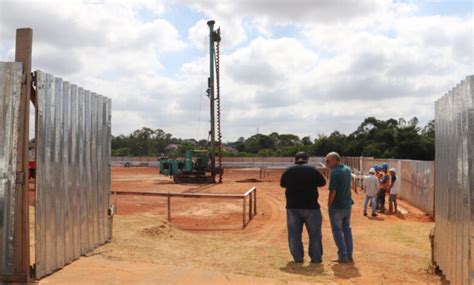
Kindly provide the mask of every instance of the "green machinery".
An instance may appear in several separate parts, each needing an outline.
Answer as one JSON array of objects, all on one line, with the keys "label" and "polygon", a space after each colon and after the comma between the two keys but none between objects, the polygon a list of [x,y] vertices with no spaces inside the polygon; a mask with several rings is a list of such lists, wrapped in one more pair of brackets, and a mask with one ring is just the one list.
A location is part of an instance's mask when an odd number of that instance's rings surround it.
[{"label": "green machinery", "polygon": [[222,141],[220,113],[220,85],[219,58],[220,52],[219,46],[221,39],[220,32],[220,28],[216,30],[214,28],[215,21],[212,20],[207,22],[209,29],[210,74],[208,81],[207,96],[210,100],[210,132],[209,130],[210,143],[209,150],[200,150],[186,151],[183,159],[169,159],[165,158],[160,160],[160,174],[172,176],[175,183],[216,183],[216,177],[218,177],[218,182],[221,183],[223,175],[222,158]]}]

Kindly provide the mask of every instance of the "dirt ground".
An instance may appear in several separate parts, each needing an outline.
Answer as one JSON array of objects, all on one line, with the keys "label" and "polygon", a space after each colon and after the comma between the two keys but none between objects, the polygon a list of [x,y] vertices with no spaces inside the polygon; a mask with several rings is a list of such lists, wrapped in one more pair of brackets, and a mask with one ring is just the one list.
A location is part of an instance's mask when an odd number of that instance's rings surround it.
[{"label": "dirt ground", "polygon": [[[112,191],[125,191],[223,193],[243,193],[252,187],[257,187],[257,215],[242,231],[242,200],[172,198],[171,207],[172,223],[166,222],[166,197],[120,196],[113,198],[117,210],[114,220],[112,241],[89,255],[42,280],[41,284],[189,284],[197,283],[270,284],[330,283],[395,284],[409,283],[440,284],[439,278],[431,273],[429,231],[435,225],[429,216],[400,200],[401,215],[381,215],[375,219],[362,216],[362,204],[363,194],[353,195],[354,203],[352,225],[354,240],[354,264],[338,264],[330,261],[337,256],[327,214],[327,188],[320,189],[320,200],[323,216],[323,265],[310,265],[306,256],[305,264],[292,264],[287,242],[286,219],[284,192],[278,185],[281,170],[270,170],[267,177],[260,180],[258,170],[226,170],[223,184],[209,185],[176,185],[168,177],[160,176],[156,168],[113,168]],[[307,236],[304,232],[304,243],[307,248]]]}]

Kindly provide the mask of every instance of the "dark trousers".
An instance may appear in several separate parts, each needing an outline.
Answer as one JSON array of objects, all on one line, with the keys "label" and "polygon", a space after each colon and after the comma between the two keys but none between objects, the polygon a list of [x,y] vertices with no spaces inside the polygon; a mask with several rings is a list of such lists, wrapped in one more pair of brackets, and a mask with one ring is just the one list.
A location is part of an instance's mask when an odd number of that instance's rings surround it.
[{"label": "dark trousers", "polygon": [[385,209],[385,200],[386,190],[381,188],[377,196],[377,209],[384,211]]}]

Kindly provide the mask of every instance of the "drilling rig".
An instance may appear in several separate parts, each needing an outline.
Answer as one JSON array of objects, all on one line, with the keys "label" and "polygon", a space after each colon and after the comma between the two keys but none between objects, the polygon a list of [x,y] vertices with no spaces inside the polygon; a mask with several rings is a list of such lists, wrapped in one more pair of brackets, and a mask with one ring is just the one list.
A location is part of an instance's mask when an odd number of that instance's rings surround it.
[{"label": "drilling rig", "polygon": [[212,20],[207,22],[209,29],[210,76],[208,78],[208,87],[206,91],[208,97],[210,101],[210,126],[209,137],[210,139],[209,150],[189,150],[185,152],[184,159],[160,159],[160,173],[166,175],[172,176],[175,183],[221,183],[223,178],[222,155],[223,155],[221,125],[220,79],[220,43],[221,39],[220,32],[220,28],[214,30],[215,21]]}]

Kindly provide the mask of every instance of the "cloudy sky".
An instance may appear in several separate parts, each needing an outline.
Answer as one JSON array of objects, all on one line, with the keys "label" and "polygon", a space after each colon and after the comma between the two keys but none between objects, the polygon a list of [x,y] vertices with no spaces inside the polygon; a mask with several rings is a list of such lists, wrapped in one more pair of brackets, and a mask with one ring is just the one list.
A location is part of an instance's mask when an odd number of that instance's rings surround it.
[{"label": "cloudy sky", "polygon": [[221,82],[224,141],[229,141],[258,132],[269,133],[274,131],[312,137],[335,130],[351,133],[365,117],[374,116],[381,119],[417,116],[423,124],[434,117],[434,101],[466,76],[474,73],[474,1],[308,0],[251,0],[155,1],[151,0],[125,1],[10,1],[0,0],[0,61],[13,61],[15,28],[30,27],[34,29],[33,68],[45,71],[111,98],[113,103],[113,135],[125,134],[142,127],[160,128],[178,137],[208,138],[209,101],[205,94],[208,73],[207,44],[208,31],[206,21],[213,18],[221,28],[222,38]]}]

